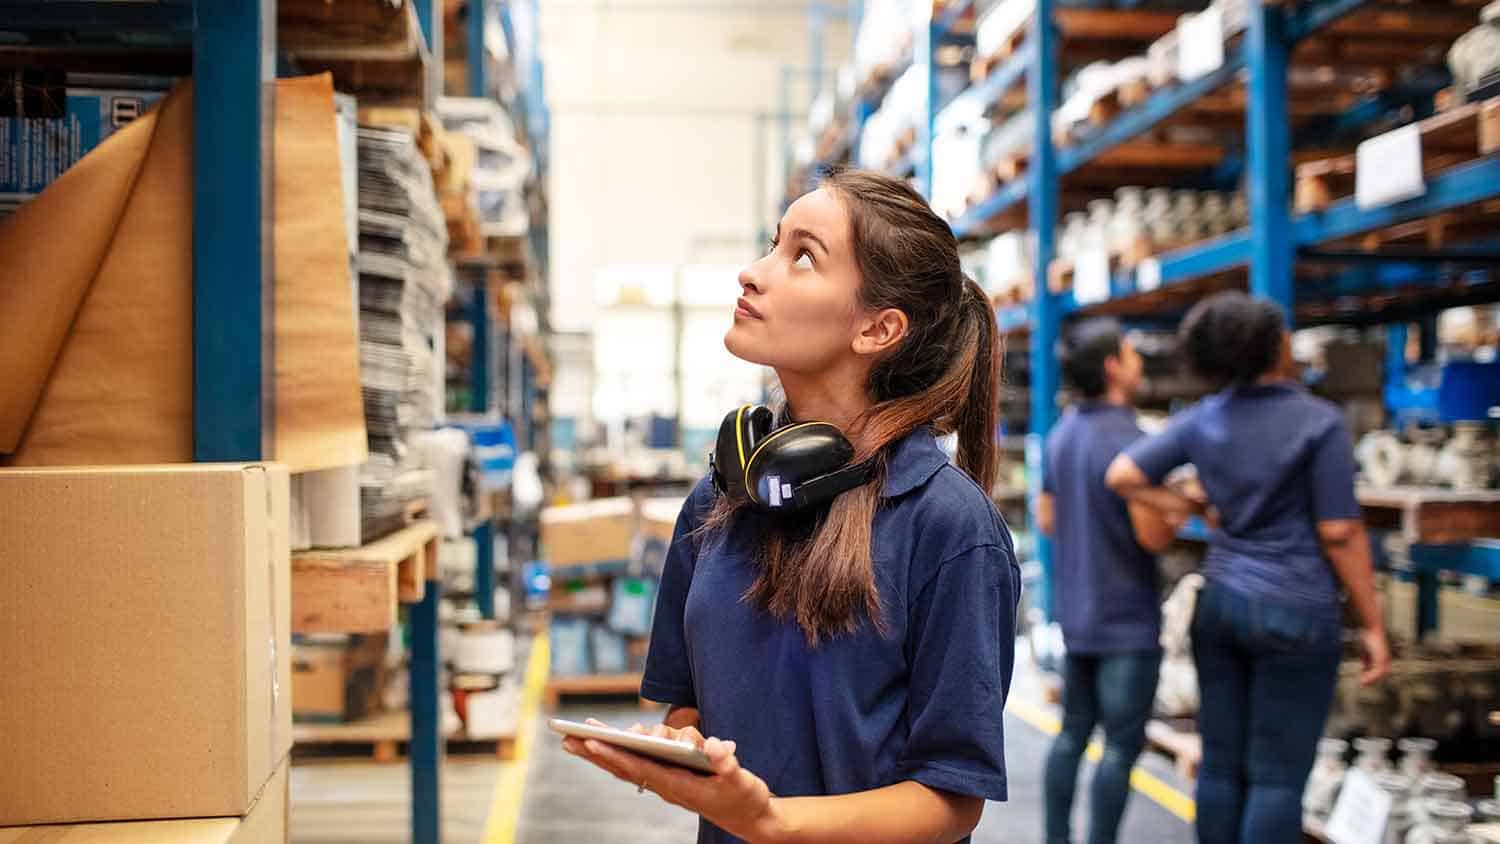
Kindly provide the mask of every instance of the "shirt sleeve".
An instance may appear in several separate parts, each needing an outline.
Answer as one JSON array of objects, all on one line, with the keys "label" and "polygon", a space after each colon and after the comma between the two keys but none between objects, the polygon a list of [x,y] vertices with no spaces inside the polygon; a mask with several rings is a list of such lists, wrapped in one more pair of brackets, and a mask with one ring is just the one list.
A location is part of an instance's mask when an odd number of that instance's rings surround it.
[{"label": "shirt sleeve", "polygon": [[1020,580],[1013,551],[988,543],[965,551],[943,563],[912,605],[907,643],[911,672],[908,706],[910,732],[908,746],[897,768],[896,780],[910,780],[947,792],[999,801],[1007,798],[1003,713],[1013,668],[1016,612]]},{"label": "shirt sleeve", "polygon": [[685,503],[678,517],[663,567],[663,573],[658,592],[641,692],[643,698],[671,705],[697,707],[697,700],[685,634],[684,617],[687,598],[696,562],[697,540],[692,534],[700,524],[700,515],[712,503],[706,480],[700,483]]},{"label": "shirt sleeve", "polygon": [[1344,420],[1338,419],[1316,443],[1312,455],[1311,475],[1312,505],[1315,521],[1340,520],[1360,518],[1362,513],[1355,494],[1354,481],[1356,468],[1351,435]]},{"label": "shirt sleeve", "polygon": [[1195,415],[1191,409],[1174,416],[1161,432],[1135,441],[1123,451],[1145,474],[1152,485],[1159,485],[1172,470],[1191,461],[1188,449],[1188,441],[1194,422]]}]

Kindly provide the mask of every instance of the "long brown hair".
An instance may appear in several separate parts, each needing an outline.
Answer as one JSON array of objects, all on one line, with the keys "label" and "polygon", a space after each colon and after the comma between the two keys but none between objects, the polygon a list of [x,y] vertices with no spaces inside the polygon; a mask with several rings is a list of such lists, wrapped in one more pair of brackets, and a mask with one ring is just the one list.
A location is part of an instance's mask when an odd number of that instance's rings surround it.
[{"label": "long brown hair", "polygon": [[[997,390],[1001,360],[1000,337],[987,294],[962,272],[954,233],[914,190],[900,181],[867,171],[835,170],[820,183],[843,201],[851,222],[851,241],[862,278],[858,304],[869,310],[900,309],[908,318],[908,331],[901,343],[872,369],[867,387],[874,405],[854,423],[856,461],[879,456],[875,479],[836,498],[826,513],[805,524],[769,523],[757,536],[758,577],[744,596],[777,617],[795,619],[813,645],[823,638],[856,631],[863,613],[884,633],[886,629],[875,578],[871,546],[873,525],[887,473],[887,449],[921,426],[930,426],[936,435],[958,434],[957,464],[988,494],[997,472]],[[720,497],[705,524],[707,530],[726,529],[745,505]]]}]

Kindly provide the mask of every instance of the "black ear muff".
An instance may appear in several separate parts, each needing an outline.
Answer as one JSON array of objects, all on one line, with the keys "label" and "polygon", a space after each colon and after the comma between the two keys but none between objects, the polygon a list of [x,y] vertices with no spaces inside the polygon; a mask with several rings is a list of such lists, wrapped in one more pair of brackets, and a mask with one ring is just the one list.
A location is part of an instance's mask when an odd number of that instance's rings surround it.
[{"label": "black ear muff", "polygon": [[745,467],[756,446],[769,435],[774,416],[770,410],[762,406],[744,405],[726,415],[722,423],[711,460],[715,487],[722,494],[741,499],[748,497],[745,485]]},{"label": "black ear muff", "polygon": [[752,453],[745,468],[744,483],[752,503],[761,509],[772,512],[788,512],[809,510],[826,504],[839,494],[867,482],[873,476],[874,464],[869,462],[849,466],[854,454],[853,446],[836,426],[821,421],[795,424],[776,431],[760,443]]}]

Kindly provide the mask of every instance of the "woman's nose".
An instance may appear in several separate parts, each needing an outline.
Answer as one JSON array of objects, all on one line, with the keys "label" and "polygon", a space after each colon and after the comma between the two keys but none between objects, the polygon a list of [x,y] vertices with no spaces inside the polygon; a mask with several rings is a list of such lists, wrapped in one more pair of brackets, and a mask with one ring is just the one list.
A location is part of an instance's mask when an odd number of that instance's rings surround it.
[{"label": "woman's nose", "polygon": [[738,282],[744,292],[749,292],[753,291],[758,294],[763,293],[764,289],[756,270],[758,261],[745,267],[740,273],[738,277]]}]

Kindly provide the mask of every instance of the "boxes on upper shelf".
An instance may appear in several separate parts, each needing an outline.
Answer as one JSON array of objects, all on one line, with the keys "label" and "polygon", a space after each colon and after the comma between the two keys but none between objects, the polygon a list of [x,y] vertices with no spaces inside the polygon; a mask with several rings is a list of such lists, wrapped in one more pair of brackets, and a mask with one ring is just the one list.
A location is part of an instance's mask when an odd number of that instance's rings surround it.
[{"label": "boxes on upper shelf", "polygon": [[637,518],[632,499],[621,497],[596,500],[570,506],[544,508],[540,515],[540,535],[546,561],[555,569],[605,562],[629,561],[632,557]]},{"label": "boxes on upper shelf", "polygon": [[388,647],[388,634],[367,635],[330,634],[301,637],[292,645],[292,709],[294,722],[337,723],[356,720],[378,711],[386,677],[384,661]]},{"label": "boxes on upper shelf", "polygon": [[4,765],[0,767],[0,826],[95,821],[244,815],[291,747],[288,474],[275,464],[203,464],[195,465],[0,470],[0,618],[5,620],[5,645],[0,652],[0,710],[5,718]]},{"label": "boxes on upper shelf", "polygon": [[244,816],[112,823],[0,828],[0,844],[176,844],[284,844],[287,840],[289,761],[284,758]]}]

